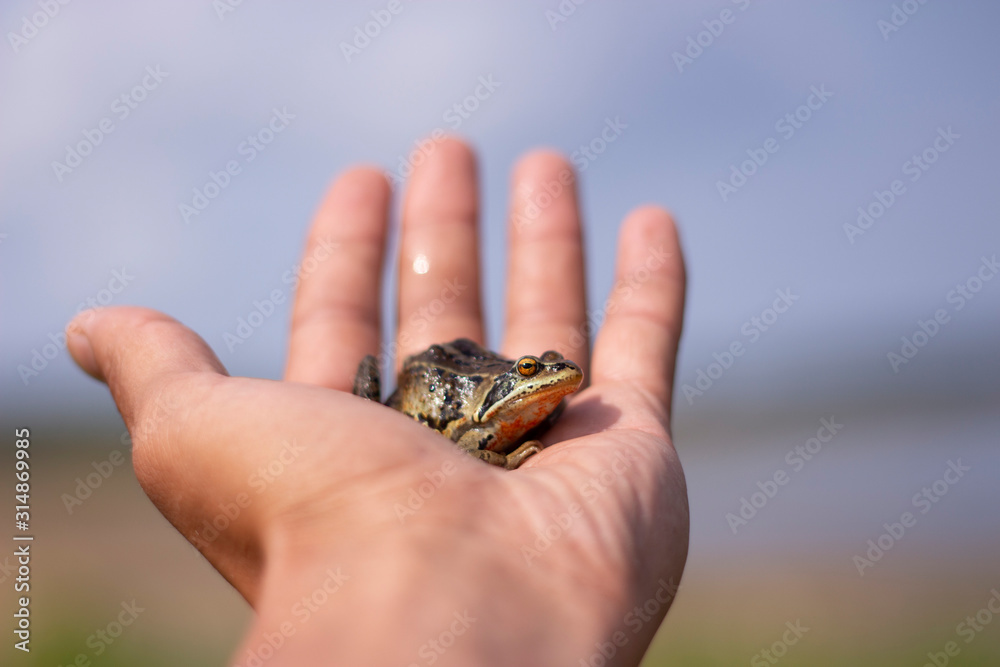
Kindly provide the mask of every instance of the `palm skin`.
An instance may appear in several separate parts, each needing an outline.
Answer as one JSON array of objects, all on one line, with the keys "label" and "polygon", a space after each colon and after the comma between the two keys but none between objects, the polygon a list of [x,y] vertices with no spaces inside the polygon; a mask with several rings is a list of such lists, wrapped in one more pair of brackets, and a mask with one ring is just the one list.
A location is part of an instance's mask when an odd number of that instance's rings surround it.
[{"label": "palm skin", "polygon": [[[162,314],[132,307],[85,313],[68,325],[70,351],[84,370],[107,382],[134,439],[133,460],[138,479],[156,506],[254,606],[258,617],[233,658],[238,666],[270,645],[269,665],[410,665],[478,665],[584,665],[620,631],[610,664],[637,665],[669,605],[660,590],[679,581],[687,554],[688,510],[683,474],[669,437],[669,405],[683,309],[684,271],[677,235],[668,215],[656,207],[639,208],[627,217],[620,232],[615,289],[590,359],[579,214],[568,164],[553,153],[535,152],[522,159],[514,173],[506,330],[500,353],[512,358],[554,349],[580,364],[590,381],[542,440],[548,446],[514,471],[503,471],[462,454],[447,439],[395,411],[349,394],[359,359],[378,350],[380,281],[390,195],[384,175],[369,167],[349,170],[334,183],[314,222],[304,256],[318,258],[317,247],[335,248],[297,286],[285,382],[230,377],[198,335]],[[410,180],[402,213],[397,361],[436,342],[466,337],[483,342],[479,286],[475,165],[470,149],[454,138],[441,140]]]}]

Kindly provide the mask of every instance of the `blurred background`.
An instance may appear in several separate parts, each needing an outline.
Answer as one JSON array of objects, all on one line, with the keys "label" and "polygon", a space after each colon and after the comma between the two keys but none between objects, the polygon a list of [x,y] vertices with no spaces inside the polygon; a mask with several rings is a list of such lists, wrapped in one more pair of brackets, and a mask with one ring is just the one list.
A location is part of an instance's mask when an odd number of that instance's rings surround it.
[{"label": "blurred background", "polygon": [[[692,516],[691,552],[679,595],[643,665],[1000,665],[1000,589],[1000,409],[1000,265],[998,21],[1000,6],[989,2],[861,1],[802,3],[744,0],[672,3],[524,2],[419,4],[401,0],[342,4],[221,0],[179,3],[5,1],[0,14],[6,44],[0,48],[0,381],[4,471],[13,470],[14,427],[32,429],[33,652],[24,656],[5,631],[2,664],[63,665],[83,657],[99,665],[225,665],[251,616],[244,602],[155,510],[133,479],[128,436],[107,391],[73,366],[60,334],[82,305],[140,304],[165,311],[202,334],[233,375],[279,378],[287,342],[289,302],[254,316],[275,289],[290,298],[308,222],[331,178],[352,163],[376,163],[403,180],[423,138],[440,129],[467,137],[481,156],[484,286],[491,343],[501,332],[509,168],[522,152],[542,145],[562,150],[580,170],[594,326],[613,283],[613,252],[619,220],[635,205],[653,200],[672,209],[681,226],[691,283],[675,405],[675,440],[688,477]],[[12,547],[0,551],[3,615],[13,611]],[[111,643],[95,634],[115,623],[125,604],[143,609]],[[243,345],[226,344],[242,320],[256,323]],[[13,498],[13,473],[0,478],[2,498]]]}]

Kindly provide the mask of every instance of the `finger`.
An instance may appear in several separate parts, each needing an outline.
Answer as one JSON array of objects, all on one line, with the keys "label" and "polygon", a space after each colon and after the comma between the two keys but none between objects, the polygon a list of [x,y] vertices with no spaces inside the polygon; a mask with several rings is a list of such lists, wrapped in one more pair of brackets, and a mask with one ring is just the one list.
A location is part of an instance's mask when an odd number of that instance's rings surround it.
[{"label": "finger", "polygon": [[478,204],[475,157],[469,147],[459,140],[447,137],[436,142],[423,164],[416,168],[409,185],[403,208],[399,272],[398,355],[397,361],[434,343],[446,342],[459,337],[466,337],[481,342],[483,334],[479,288],[478,238],[477,231]]},{"label": "finger", "polygon": [[219,376],[228,374],[207,344],[195,333],[172,318],[151,309],[128,307],[115,307],[81,312],[67,326],[67,346],[73,358],[88,374],[107,383],[114,399],[131,433],[143,424],[143,419],[160,390],[170,381],[196,374]]},{"label": "finger", "polygon": [[289,380],[349,391],[361,357],[377,350],[379,339],[379,315],[380,289],[388,210],[391,193],[385,176],[378,169],[363,167],[349,170],[335,181],[316,215],[305,249],[293,311],[289,353],[285,377]]},{"label": "finger", "polygon": [[[213,513],[245,489],[247,477],[261,456],[251,448],[219,454],[236,443],[245,448],[247,438],[219,438],[220,427],[242,426],[239,419],[206,419],[201,407],[211,403],[235,381],[224,378],[226,371],[206,343],[188,328],[162,313],[142,308],[118,307],[80,313],[67,327],[67,346],[72,356],[87,373],[107,383],[132,438],[132,457],[138,481],[159,510],[193,543],[247,599],[252,601],[261,566],[251,513],[245,511],[217,541],[198,538],[204,522],[216,519]],[[242,406],[245,401],[229,401],[231,406]],[[225,553],[239,553],[239,558],[227,557]]]},{"label": "finger", "polygon": [[514,172],[509,233],[510,242],[506,307],[506,333],[502,349],[510,358],[525,354],[539,355],[553,348],[582,366],[586,377],[589,358],[589,340],[586,325],[586,294],[580,218],[572,168],[562,156],[548,151],[538,151],[528,155],[520,161]]},{"label": "finger", "polygon": [[628,215],[620,231],[615,283],[606,307],[606,317],[595,343],[593,363],[593,384],[615,382],[632,383],[648,393],[667,410],[670,405],[676,354],[682,326],[685,289],[685,269],[677,230],[669,214],[659,207],[647,206],[635,210]]}]

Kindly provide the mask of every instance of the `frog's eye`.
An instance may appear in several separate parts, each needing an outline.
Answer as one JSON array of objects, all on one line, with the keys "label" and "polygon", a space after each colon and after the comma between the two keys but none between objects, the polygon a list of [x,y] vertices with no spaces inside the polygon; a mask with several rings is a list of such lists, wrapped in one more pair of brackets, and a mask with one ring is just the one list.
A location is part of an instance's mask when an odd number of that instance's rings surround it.
[{"label": "frog's eye", "polygon": [[531,357],[524,357],[518,361],[516,365],[517,370],[520,375],[526,377],[530,377],[537,373],[538,369],[538,364],[537,360]]},{"label": "frog's eye", "polygon": [[541,357],[541,361],[549,363],[563,360],[564,357],[557,351],[549,350],[544,353]]}]

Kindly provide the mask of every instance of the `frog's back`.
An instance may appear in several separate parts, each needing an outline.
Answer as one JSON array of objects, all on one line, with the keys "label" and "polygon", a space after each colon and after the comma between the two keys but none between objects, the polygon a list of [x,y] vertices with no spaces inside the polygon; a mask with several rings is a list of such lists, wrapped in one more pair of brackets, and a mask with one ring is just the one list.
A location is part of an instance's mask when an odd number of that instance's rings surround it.
[{"label": "frog's back", "polygon": [[476,397],[491,386],[494,378],[510,368],[513,362],[490,351],[467,339],[459,339],[450,343],[433,345],[425,351],[407,358],[399,375],[397,388],[387,401],[387,405],[450,437],[459,435],[462,426],[472,419],[476,404]]}]

